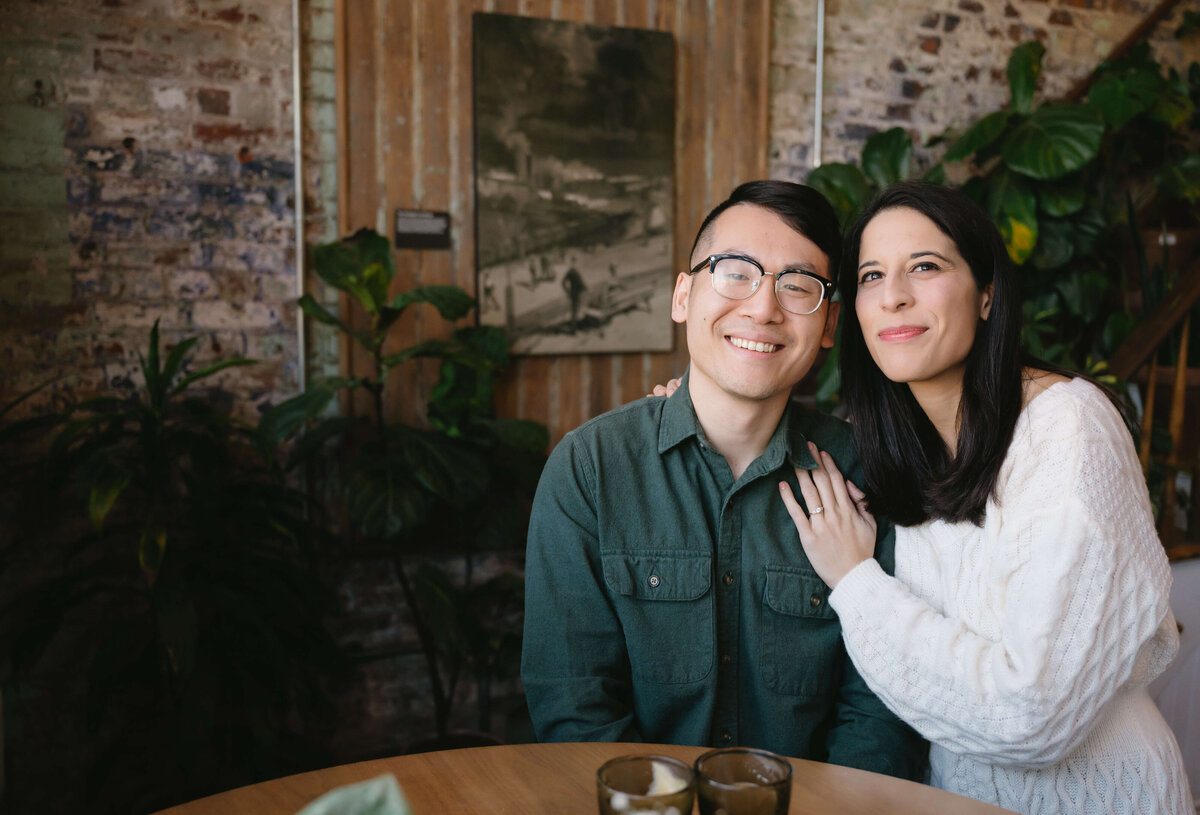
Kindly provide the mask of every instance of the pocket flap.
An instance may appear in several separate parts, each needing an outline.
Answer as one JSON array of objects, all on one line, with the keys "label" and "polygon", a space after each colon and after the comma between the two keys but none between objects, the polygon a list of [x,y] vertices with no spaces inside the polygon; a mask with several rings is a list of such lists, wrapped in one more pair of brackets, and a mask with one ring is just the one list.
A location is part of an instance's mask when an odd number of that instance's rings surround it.
[{"label": "pocket flap", "polygon": [[787,615],[819,619],[833,619],[837,616],[827,600],[831,589],[815,574],[805,570],[766,567],[766,588],[765,597],[767,605],[775,611]]},{"label": "pocket flap", "polygon": [[644,553],[635,555],[615,553],[602,555],[603,570],[606,583],[615,592],[638,599],[673,601],[685,601],[694,600],[704,595],[711,585],[711,556],[672,552],[668,553]]}]

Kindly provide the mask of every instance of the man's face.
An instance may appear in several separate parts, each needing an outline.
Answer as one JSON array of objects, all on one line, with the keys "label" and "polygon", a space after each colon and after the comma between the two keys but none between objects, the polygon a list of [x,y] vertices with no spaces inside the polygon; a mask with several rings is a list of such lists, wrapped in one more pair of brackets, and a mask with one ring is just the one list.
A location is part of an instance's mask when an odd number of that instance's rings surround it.
[{"label": "man's face", "polygon": [[[707,267],[694,275],[679,274],[672,301],[672,320],[686,324],[693,390],[714,387],[735,398],[758,402],[787,393],[808,372],[820,348],[833,346],[838,305],[825,302],[813,314],[799,315],[782,310],[775,296],[773,277],[764,276],[758,290],[748,300],[731,300],[714,291]],[[709,239],[697,247],[692,266],[711,254],[736,253],[756,259],[769,274],[790,270],[810,270],[830,280],[828,259],[823,251],[769,210],[750,204],[738,204],[723,212],[712,225]]]}]

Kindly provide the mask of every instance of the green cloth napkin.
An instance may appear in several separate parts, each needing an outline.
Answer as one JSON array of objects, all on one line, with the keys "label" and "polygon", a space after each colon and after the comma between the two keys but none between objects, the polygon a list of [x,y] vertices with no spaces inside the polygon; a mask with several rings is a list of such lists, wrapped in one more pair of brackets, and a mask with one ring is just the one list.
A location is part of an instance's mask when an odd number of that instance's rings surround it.
[{"label": "green cloth napkin", "polygon": [[296,815],[413,815],[412,809],[407,802],[394,776],[389,773],[369,780],[333,789],[305,807]]}]

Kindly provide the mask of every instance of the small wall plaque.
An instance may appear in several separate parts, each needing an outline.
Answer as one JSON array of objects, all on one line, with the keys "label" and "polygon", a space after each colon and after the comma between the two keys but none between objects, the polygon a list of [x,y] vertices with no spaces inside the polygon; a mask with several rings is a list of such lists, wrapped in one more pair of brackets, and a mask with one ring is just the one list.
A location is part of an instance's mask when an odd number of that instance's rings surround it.
[{"label": "small wall plaque", "polygon": [[396,248],[427,249],[450,249],[450,215],[446,212],[407,210],[396,210],[394,218],[394,240]]}]

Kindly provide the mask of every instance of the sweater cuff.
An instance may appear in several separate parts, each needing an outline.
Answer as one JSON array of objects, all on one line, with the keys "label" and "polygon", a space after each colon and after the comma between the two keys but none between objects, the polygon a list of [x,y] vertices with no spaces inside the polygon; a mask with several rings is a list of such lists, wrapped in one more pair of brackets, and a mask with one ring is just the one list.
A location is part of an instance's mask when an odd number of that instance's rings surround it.
[{"label": "sweater cuff", "polygon": [[843,577],[829,595],[828,601],[841,618],[845,618],[848,612],[862,608],[886,592],[886,585],[894,579],[887,574],[877,560],[869,558],[856,566]]}]

